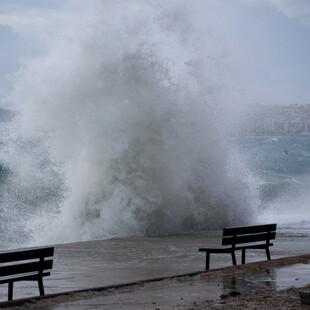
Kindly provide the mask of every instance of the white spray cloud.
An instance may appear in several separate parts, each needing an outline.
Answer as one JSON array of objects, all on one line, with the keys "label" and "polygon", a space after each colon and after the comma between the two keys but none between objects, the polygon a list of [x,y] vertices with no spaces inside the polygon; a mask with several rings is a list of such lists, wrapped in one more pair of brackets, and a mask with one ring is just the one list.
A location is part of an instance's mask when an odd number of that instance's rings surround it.
[{"label": "white spray cloud", "polygon": [[[208,32],[194,29],[187,15],[187,8],[179,1],[92,1],[90,6],[84,1],[69,1],[67,12],[71,17],[55,34],[54,38],[45,35],[45,41],[53,41],[45,55],[25,60],[23,68],[17,74],[11,104],[20,112],[5,142],[9,146],[0,153],[0,158],[12,172],[10,184],[19,190],[19,196],[10,195],[10,190],[6,190],[2,204],[7,207],[13,199],[18,210],[24,210],[23,227],[32,242],[54,242],[63,242],[124,235],[166,234],[195,229],[207,229],[234,223],[250,222],[256,206],[251,185],[247,180],[248,171],[233,153],[231,138],[236,129],[242,108],[233,91],[234,82],[226,77],[228,70],[221,51]],[[23,149],[26,145],[30,151],[27,162],[23,160]],[[43,187],[33,201],[29,193]]]}]

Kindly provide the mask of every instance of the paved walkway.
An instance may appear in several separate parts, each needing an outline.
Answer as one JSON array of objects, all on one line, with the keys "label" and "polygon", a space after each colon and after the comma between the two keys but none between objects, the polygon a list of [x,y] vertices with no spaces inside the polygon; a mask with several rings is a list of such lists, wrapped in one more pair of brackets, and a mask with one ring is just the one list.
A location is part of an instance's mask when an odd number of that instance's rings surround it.
[{"label": "paved walkway", "polygon": [[[273,292],[285,289],[289,287],[302,287],[310,284],[310,254],[308,255],[247,264],[242,266],[231,267],[210,271],[205,273],[169,278],[156,281],[137,282],[130,285],[100,288],[76,293],[62,294],[46,298],[28,299],[26,304],[19,305],[18,301],[14,304],[17,306],[9,309],[25,309],[23,308],[56,310],[69,309],[136,309],[151,309],[155,310],[174,309],[209,309],[199,307],[199,304],[207,304],[214,309],[222,309],[225,298],[254,292],[263,291]],[[7,305],[2,302],[2,306]]]}]

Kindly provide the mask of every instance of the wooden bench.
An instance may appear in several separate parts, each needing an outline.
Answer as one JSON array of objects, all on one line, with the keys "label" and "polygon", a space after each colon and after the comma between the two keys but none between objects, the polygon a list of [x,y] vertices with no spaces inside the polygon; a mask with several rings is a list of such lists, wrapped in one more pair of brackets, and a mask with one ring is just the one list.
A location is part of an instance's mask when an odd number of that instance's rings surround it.
[{"label": "wooden bench", "polygon": [[[8,283],[8,300],[13,300],[13,283],[19,281],[38,281],[38,284],[40,295],[44,295],[43,277],[51,275],[48,270],[52,269],[53,261],[52,257],[54,253],[54,247],[41,247],[43,248],[38,248],[14,251],[0,252],[0,284]],[[45,258],[50,257],[47,259]]]},{"label": "wooden bench", "polygon": [[245,255],[246,249],[265,249],[268,261],[271,259],[270,254],[269,247],[274,244],[269,241],[275,239],[276,233],[276,224],[265,224],[267,225],[246,226],[238,227],[234,227],[224,228],[223,231],[222,245],[226,247],[219,248],[199,248],[199,251],[206,252],[206,270],[210,269],[209,268],[210,256],[211,253],[231,253],[233,265],[236,265],[235,250],[242,250],[242,264],[245,264]]}]

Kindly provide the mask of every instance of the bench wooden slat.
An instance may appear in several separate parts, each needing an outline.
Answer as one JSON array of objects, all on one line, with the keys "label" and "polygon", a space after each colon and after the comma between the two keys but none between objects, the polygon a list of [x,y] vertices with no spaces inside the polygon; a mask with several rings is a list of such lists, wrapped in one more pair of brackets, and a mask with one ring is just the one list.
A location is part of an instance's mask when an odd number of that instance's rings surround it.
[{"label": "bench wooden slat", "polygon": [[230,253],[232,252],[232,248],[230,247],[226,247],[228,248],[199,248],[199,251],[204,252],[220,253]]},{"label": "bench wooden slat", "polygon": [[15,274],[19,274],[24,273],[36,271],[39,272],[39,270],[45,270],[52,269],[53,264],[53,260],[49,259],[48,260],[44,260],[42,263],[39,261],[34,262],[17,264],[5,266],[1,266],[0,269],[0,277],[7,276]]},{"label": "bench wooden slat", "polygon": [[249,249],[265,249],[266,247],[273,246],[273,243],[268,243],[270,244],[263,243],[265,244],[258,244],[241,246],[237,246],[234,248],[230,247],[216,248],[199,248],[199,251],[203,252],[218,253],[230,253],[236,250]]},{"label": "bench wooden slat", "polygon": [[263,225],[246,226],[240,227],[234,227],[224,228],[223,231],[223,236],[230,236],[234,234],[240,235],[241,234],[246,234],[259,233],[269,231],[276,231],[277,224],[267,224]]},{"label": "bench wooden slat", "polygon": [[271,247],[269,246],[273,246],[273,243],[268,243],[270,244],[263,243],[265,244],[245,245],[247,246],[237,246],[236,245],[235,250],[250,249],[265,249]]},{"label": "bench wooden slat", "polygon": [[245,235],[233,237],[223,237],[222,241],[222,245],[227,245],[238,244],[263,241],[274,239],[275,239],[276,235],[275,231],[271,233],[264,233],[248,235]]},{"label": "bench wooden slat", "polygon": [[45,247],[43,248],[32,249],[24,250],[20,250],[4,252],[0,253],[0,263],[3,263],[17,261],[32,259],[34,259],[42,257],[52,257],[54,254],[54,247]]},{"label": "bench wooden slat", "polygon": [[[0,282],[0,284],[2,284],[10,282],[12,279],[15,283],[15,281],[21,281],[26,280],[37,281],[38,279],[39,275],[38,272],[31,272],[33,273],[28,273],[17,275],[12,275],[4,277],[1,277]],[[43,272],[40,276],[41,277],[49,276],[50,274],[50,272]]]}]

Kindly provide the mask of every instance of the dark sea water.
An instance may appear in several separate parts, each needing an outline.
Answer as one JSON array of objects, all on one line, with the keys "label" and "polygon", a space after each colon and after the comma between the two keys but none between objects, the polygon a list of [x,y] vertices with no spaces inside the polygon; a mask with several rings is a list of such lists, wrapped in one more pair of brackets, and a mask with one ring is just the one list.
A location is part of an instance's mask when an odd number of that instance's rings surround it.
[{"label": "dark sea water", "polygon": [[257,187],[259,198],[259,211],[261,220],[272,221],[276,222],[285,227],[299,231],[308,230],[310,226],[310,137],[248,137],[241,140],[241,148],[246,157],[246,161],[248,166],[256,177]]}]

